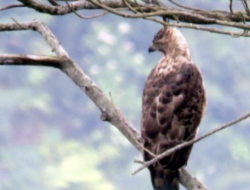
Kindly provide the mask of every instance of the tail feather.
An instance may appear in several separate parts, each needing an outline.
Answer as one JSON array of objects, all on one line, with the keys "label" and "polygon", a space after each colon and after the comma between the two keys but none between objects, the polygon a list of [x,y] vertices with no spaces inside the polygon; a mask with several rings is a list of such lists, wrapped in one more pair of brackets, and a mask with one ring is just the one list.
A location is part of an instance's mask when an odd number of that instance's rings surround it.
[{"label": "tail feather", "polygon": [[164,190],[179,190],[179,173],[178,171],[176,172],[172,172],[165,175],[165,181],[166,189]]},{"label": "tail feather", "polygon": [[155,190],[179,190],[179,170],[171,172],[162,170],[162,169],[157,171],[151,168],[150,172],[151,174],[151,178],[154,189]]}]

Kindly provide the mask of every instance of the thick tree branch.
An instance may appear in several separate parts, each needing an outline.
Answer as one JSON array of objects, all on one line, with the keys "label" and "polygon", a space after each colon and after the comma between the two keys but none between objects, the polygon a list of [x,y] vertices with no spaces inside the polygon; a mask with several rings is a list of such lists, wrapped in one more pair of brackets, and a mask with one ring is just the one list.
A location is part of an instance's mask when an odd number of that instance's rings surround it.
[{"label": "thick tree branch", "polygon": [[0,11],[3,11],[4,10],[16,8],[25,7],[25,5],[21,4],[12,4],[14,5],[10,5],[5,7],[0,8]]},{"label": "thick tree branch", "polygon": [[[250,17],[246,13],[238,12],[234,14],[226,11],[208,11],[200,9],[192,8],[194,9],[184,10],[177,8],[164,5],[161,3],[159,6],[157,3],[151,4],[147,4],[146,7],[145,4],[130,2],[132,1],[126,1],[135,9],[138,5],[144,8],[148,8],[143,10],[146,12],[151,12],[155,10],[160,10],[164,12],[164,16],[170,19],[177,20],[172,15],[178,16],[178,20],[183,22],[201,24],[218,24],[213,20],[209,19],[218,19],[222,21],[224,20],[231,21],[235,22],[250,21]],[[62,15],[72,13],[72,10],[67,5],[63,5],[55,7],[56,6],[50,6],[39,2],[35,0],[18,0],[28,7],[34,9],[39,12],[44,13],[55,15]],[[75,10],[86,9],[100,9],[100,6],[94,5],[88,1],[76,1],[71,3],[70,2],[71,7]],[[101,3],[111,8],[129,8],[123,2],[119,0],[106,0],[104,1],[98,1]],[[157,16],[163,16],[160,14],[154,14]],[[146,2],[149,3],[153,3],[153,1]],[[168,11],[173,11],[173,14]]]},{"label": "thick tree branch", "polygon": [[[48,14],[53,15],[63,15],[68,14],[73,12],[72,9],[76,11],[78,10],[87,9],[91,10],[92,9],[101,9],[88,1],[77,1],[70,3],[70,6],[66,5],[68,4],[57,6],[52,6],[44,4],[34,0],[17,0],[20,1],[24,5],[29,8],[31,8],[39,12]],[[123,1],[115,0],[109,0],[111,1],[107,1],[108,6],[114,8],[126,8],[126,6],[121,2]]]},{"label": "thick tree branch", "polygon": [[208,190],[207,187],[206,187],[194,177],[189,174],[186,170],[182,168],[180,174],[180,182],[181,184],[185,184],[186,189],[189,190]]},{"label": "thick tree branch", "polygon": [[73,8],[74,7],[70,7],[72,6],[66,1],[66,3],[70,8],[73,12],[74,14],[80,18],[85,19],[90,19],[97,18],[106,14],[108,13],[106,11],[96,15],[90,16],[83,16],[77,13]]},{"label": "thick tree branch", "polygon": [[109,98],[97,87],[95,83],[90,80],[89,78],[74,61],[70,59],[69,55],[67,53],[53,34],[44,24],[37,21],[32,22],[15,24],[0,24],[0,31],[4,31],[27,30],[35,30],[39,32],[44,38],[61,61],[62,62],[61,66],[61,70],[69,76],[86,94],[98,107],[101,111],[104,116],[105,114],[105,120],[107,120],[119,129],[131,143],[135,145],[138,149],[142,149],[139,143],[140,139],[139,133],[135,130],[133,126],[124,116],[113,104]]},{"label": "thick tree branch", "polygon": [[[250,21],[250,17],[246,13],[238,12],[233,14],[229,12],[225,11],[208,11],[200,9],[185,10],[160,4],[161,5],[153,4],[147,4],[137,3],[130,1],[126,1],[134,8],[138,8],[138,4],[144,11],[144,13],[151,13],[156,11],[154,10],[160,10],[159,14],[155,12],[154,16],[165,16],[170,19],[175,20],[177,15],[179,21],[190,23],[201,24],[221,24],[219,23],[215,23],[215,19],[222,21],[228,21],[237,22]],[[35,0],[18,0],[28,7],[34,9],[39,12],[54,15],[62,15],[72,13],[72,9],[68,5],[52,6],[41,3]],[[95,5],[88,1],[76,1],[69,4],[74,10],[89,9],[100,9],[100,6]],[[103,1],[99,1],[99,3],[104,4],[109,7],[114,9],[125,8],[129,9],[123,1],[117,0],[107,0]],[[148,3],[152,3],[150,0]]]},{"label": "thick tree branch", "polygon": [[151,17],[154,16],[163,16],[167,18],[169,16],[173,15],[177,16],[181,13],[174,11],[171,10],[167,12],[162,10],[161,10],[154,12],[149,13],[133,14],[124,13],[118,10],[112,8],[106,5],[106,4],[96,0],[88,0],[91,2],[95,5],[100,7],[105,10],[114,14],[127,18],[142,18],[160,23],[163,25],[168,26],[173,26],[183,28],[190,28],[204,31],[208,31],[214,33],[218,33],[223,34],[230,35],[234,37],[244,36],[245,37],[249,37],[248,30],[250,29],[250,25],[247,25],[239,23],[232,22],[222,21],[215,19],[206,18],[202,16],[197,15],[188,13],[184,13],[184,15],[193,17],[194,18],[199,18],[210,23],[211,24],[215,24],[219,25],[232,27],[244,29],[242,33],[226,31],[213,28],[210,28],[192,24],[175,23],[171,23],[161,20],[154,18]]},{"label": "thick tree branch", "polygon": [[[246,24],[246,21],[250,21],[250,15],[239,11],[234,13],[225,11],[209,11],[185,6],[170,0],[174,4],[184,9],[184,10],[179,8],[167,6],[161,3],[156,0],[143,0],[147,4],[141,3],[137,3],[130,0],[107,0],[103,1],[97,0],[80,1],[68,2],[64,5],[59,5],[55,6],[47,5],[35,0],[19,0],[25,6],[33,9],[39,12],[54,15],[62,15],[72,13],[72,12],[76,14],[80,17],[85,19],[97,17],[103,14],[88,17],[80,15],[76,13],[77,10],[86,9],[103,9],[114,14],[124,17],[131,18],[141,18],[152,21],[157,22],[164,25],[180,27],[184,28],[188,28],[222,34],[229,35],[236,37],[242,36],[249,37],[248,31],[250,30],[250,25]],[[215,28],[209,27],[205,27],[197,24],[214,24],[227,27],[234,28],[238,28],[244,31],[239,32],[235,32],[228,30],[223,30]],[[158,16],[177,21],[178,23],[169,23],[154,17]],[[180,23],[181,22],[192,23],[190,24]]]},{"label": "thick tree branch", "polygon": [[3,54],[1,55],[0,56],[0,65],[11,65],[30,66],[46,66],[53,67],[61,69],[62,65],[62,60],[56,57],[30,55],[17,55]]},{"label": "thick tree branch", "polygon": [[47,0],[52,4],[50,5],[57,6],[61,6],[54,0]]},{"label": "thick tree branch", "polygon": [[[0,65],[22,65],[22,60],[25,61],[24,65],[34,65],[49,66],[59,68],[71,78],[80,88],[97,106],[101,110],[102,114],[102,119],[109,122],[119,129],[122,133],[137,149],[142,150],[140,135],[138,131],[134,127],[118,109],[114,105],[112,101],[97,87],[81,69],[70,57],[53,34],[44,24],[37,21],[28,23],[8,24],[0,24],[0,31],[30,30],[34,30],[39,32],[44,38],[58,57],[59,58],[51,57],[46,57],[42,56],[38,57],[30,56],[20,56],[21,60],[19,61],[15,59],[19,56],[17,55],[4,55],[0,56]],[[184,187],[189,190],[207,190],[199,181],[191,176],[186,170],[182,169],[183,171],[181,174],[181,182]]]}]

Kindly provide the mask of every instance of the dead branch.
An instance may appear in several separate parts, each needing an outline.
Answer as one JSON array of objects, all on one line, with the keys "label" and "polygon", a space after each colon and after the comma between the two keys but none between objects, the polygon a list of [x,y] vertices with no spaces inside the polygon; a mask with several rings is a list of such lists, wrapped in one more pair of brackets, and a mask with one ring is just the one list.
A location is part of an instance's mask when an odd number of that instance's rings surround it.
[{"label": "dead branch", "polygon": [[54,0],[47,0],[52,4],[50,5],[57,6],[61,6]]},{"label": "dead branch", "polygon": [[[100,7],[105,10],[114,14],[127,18],[142,18],[160,23],[163,25],[167,26],[171,26],[183,28],[190,28],[198,30],[207,31],[214,33],[217,33],[229,35],[233,37],[237,37],[241,36],[248,37],[250,36],[245,30],[249,30],[250,28],[250,24],[249,26],[245,26],[243,27],[244,24],[239,23],[234,23],[221,21],[214,19],[208,19],[200,17],[198,18],[201,18],[209,22],[210,22],[210,24],[214,23],[215,24],[233,27],[245,29],[242,33],[226,31],[213,28],[210,28],[192,24],[174,23],[170,23],[159,19],[153,18],[151,17],[153,16],[160,15],[165,17],[167,15],[178,15],[178,13],[174,11],[170,11],[167,13],[163,11],[158,11],[151,13],[143,14],[145,13],[137,14],[130,14],[121,12],[110,7],[103,3],[101,3],[95,0],[88,0],[91,2],[95,5]],[[186,16],[191,16],[191,14],[187,14]],[[195,17],[195,15],[192,16]]]},{"label": "dead branch", "polygon": [[0,65],[12,65],[31,66],[47,66],[61,69],[62,65],[62,63],[61,59],[57,58],[58,57],[46,56],[27,55],[17,55],[3,54],[1,55],[0,56]]},{"label": "dead branch", "polygon": [[[156,6],[158,3],[151,4],[156,0],[152,1],[143,0],[149,4],[147,4],[135,3],[128,0],[130,7],[137,8],[138,5],[142,7],[146,13],[154,12],[154,10],[160,10],[164,12],[160,14],[155,13],[153,16],[165,16],[169,19],[176,20],[173,16],[174,13],[177,16],[179,21],[190,23],[199,24],[218,24],[213,22],[215,21],[209,19],[218,19],[222,21],[225,20],[235,22],[243,22],[242,14],[246,21],[250,21],[250,17],[245,13],[239,14],[239,12],[232,14],[226,11],[208,11],[200,9],[194,8],[188,8],[192,10],[184,10],[164,5]],[[54,15],[62,15],[72,13],[72,9],[65,5],[61,5],[57,7],[44,4],[39,2],[35,0],[19,0],[24,5],[30,8],[34,9],[39,12]],[[75,1],[69,4],[74,10],[87,9],[100,9],[100,6],[95,5],[88,1]],[[127,8],[126,10],[129,10],[128,6],[122,1],[116,0],[107,0],[105,1],[99,1],[99,3],[104,4],[112,9]],[[172,13],[168,11],[174,12]],[[173,2],[175,1],[170,1]],[[144,17],[139,17],[142,18]]]},{"label": "dead branch", "polygon": [[105,15],[108,13],[106,11],[96,15],[90,16],[83,16],[76,12],[71,6],[68,2],[67,0],[65,1],[66,3],[73,12],[74,14],[80,18],[85,19],[91,19],[100,17]]},{"label": "dead branch", "polygon": [[25,5],[21,4],[12,4],[14,5],[10,5],[0,8],[0,12],[1,11],[9,9],[16,8],[25,7]]},{"label": "dead branch", "polygon": [[[67,4],[58,6],[53,6],[41,3],[39,1],[33,0],[17,0],[20,1],[25,6],[29,8],[33,9],[41,13],[44,13],[52,15],[63,15],[68,14],[73,12],[72,9],[76,11],[78,10],[87,9],[89,10],[94,9],[101,9],[88,1],[75,1],[71,3],[69,3],[70,5],[69,7]],[[108,6],[112,7],[113,8],[126,8],[126,7],[121,1],[115,0],[110,0],[112,1],[107,1]],[[72,1],[67,1],[70,2]]]},{"label": "dead branch", "polygon": [[73,60],[69,56],[60,43],[46,25],[38,21],[34,21],[34,22],[14,24],[0,24],[0,31],[5,31],[28,30],[34,30],[40,33],[46,41],[50,46],[53,52],[55,52],[59,59],[62,61],[61,66],[61,70],[69,76],[85,93],[97,106],[101,111],[103,113],[107,116],[107,120],[118,128],[126,137],[133,144],[134,144],[139,150],[141,146],[137,144],[140,140],[139,133],[135,130],[133,126],[118,109],[114,106],[110,100],[102,91],[102,90],[97,87],[95,83],[90,80],[89,78]]},{"label": "dead branch", "polygon": [[[178,8],[165,5],[157,0],[141,0],[145,3],[139,3],[128,0],[92,0],[86,1],[66,0],[59,0],[65,5],[60,5],[54,0],[49,0],[51,5],[44,4],[36,0],[18,0],[23,4],[15,4],[0,8],[0,11],[21,7],[25,7],[33,9],[38,12],[53,15],[64,15],[74,12],[78,17],[86,19],[101,16],[107,12],[128,18],[141,18],[169,26],[188,28],[222,34],[230,35],[234,37],[244,36],[249,38],[248,30],[250,30],[250,25],[245,23],[250,20],[250,13],[248,5],[246,1],[241,1],[244,7],[246,12],[233,12],[232,0],[230,0],[229,7],[230,11],[209,11],[186,6],[172,0],[168,0]],[[40,33],[50,46],[52,51],[56,53],[57,57],[49,56],[23,55],[0,55],[0,65],[48,66],[60,69],[79,86],[82,91],[94,102],[101,111],[102,119],[109,122],[118,128],[121,132],[136,148],[140,150],[144,149],[141,143],[140,134],[119,110],[115,107],[113,103],[80,68],[70,57],[50,30],[42,23],[36,21],[27,23],[0,24],[0,31],[30,30],[34,30]],[[225,128],[233,125],[249,117],[250,113],[239,119],[224,125],[198,138],[179,145],[157,156],[149,162],[137,161],[143,165],[135,173],[145,168],[177,150],[201,140]],[[190,190],[207,190],[207,188],[195,178],[194,178],[184,169],[182,169],[180,180],[183,186]],[[98,15],[88,17],[79,15],[76,11],[84,9],[105,10],[105,12]],[[228,30],[202,26],[198,24],[205,24],[209,25],[214,24],[229,28],[236,28],[242,30],[242,32],[232,32]],[[156,17],[162,17],[176,21],[179,23],[168,23]]]},{"label": "dead branch", "polygon": [[[141,143],[140,134],[119,110],[115,107],[113,103],[80,68],[77,63],[72,60],[56,38],[46,25],[37,21],[33,21],[35,22],[12,24],[0,24],[0,32],[3,31],[30,30],[34,30],[40,33],[49,45],[51,47],[52,51],[56,53],[57,57],[32,56],[7,55],[0,55],[0,65],[20,65],[24,65],[45,66],[49,66],[58,68],[62,70],[67,76],[73,80],[76,84],[97,106],[105,117],[105,121],[109,122],[119,129],[122,134],[138,149],[141,150],[143,149]],[[194,178],[184,169],[182,169],[183,171],[181,175],[181,184],[188,190],[195,190],[199,189],[203,190],[207,190],[201,182]],[[18,56],[20,57],[20,61],[17,60]]]},{"label": "dead branch", "polygon": [[[238,11],[234,13],[231,11],[222,11],[218,10],[214,11],[210,11],[186,6],[171,0],[168,1],[181,8],[171,7],[163,4],[156,0],[144,0],[143,3],[134,2],[130,0],[107,0],[71,1],[64,1],[66,5],[48,5],[35,0],[19,0],[25,7],[31,8],[39,12],[54,15],[63,15],[71,13],[75,13],[78,17],[86,19],[98,17],[103,15],[107,13],[103,13],[88,17],[79,15],[76,11],[83,9],[101,9],[116,15],[128,18],[141,18],[155,22],[165,25],[178,27],[187,28],[221,34],[230,35],[234,37],[244,36],[245,37],[249,37],[248,30],[250,30],[250,26],[245,22],[250,21],[249,11],[243,12]],[[209,27],[200,26],[199,24],[215,24],[221,26],[232,28],[237,28],[244,31],[236,32],[228,30]],[[169,23],[157,18],[158,16],[177,21],[179,23]],[[246,10],[249,10],[246,3],[243,4]]]},{"label": "dead branch", "polygon": [[194,177],[189,174],[186,170],[182,168],[180,174],[180,182],[181,184],[185,184],[185,187],[189,190],[189,189],[194,190],[208,190],[207,187],[206,187],[201,183]]}]

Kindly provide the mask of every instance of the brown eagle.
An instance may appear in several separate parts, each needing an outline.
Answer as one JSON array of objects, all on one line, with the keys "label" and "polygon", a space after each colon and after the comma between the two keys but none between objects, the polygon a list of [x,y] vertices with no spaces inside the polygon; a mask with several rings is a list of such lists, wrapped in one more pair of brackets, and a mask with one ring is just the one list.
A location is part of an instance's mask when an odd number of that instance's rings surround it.
[{"label": "brown eagle", "polygon": [[[154,154],[157,155],[181,143],[195,138],[202,117],[206,106],[206,98],[201,73],[191,59],[187,43],[184,37],[179,30],[173,27],[164,27],[154,37],[152,46],[149,47],[149,52],[158,51],[162,52],[164,56],[154,68],[149,75],[145,85],[142,101],[142,135],[144,147],[147,151],[144,150],[144,160],[147,161],[153,158],[149,151]],[[187,164],[187,161],[193,145],[191,145],[177,151],[170,155],[162,159],[155,164],[149,167],[152,183],[155,190],[179,190],[179,169]]]}]

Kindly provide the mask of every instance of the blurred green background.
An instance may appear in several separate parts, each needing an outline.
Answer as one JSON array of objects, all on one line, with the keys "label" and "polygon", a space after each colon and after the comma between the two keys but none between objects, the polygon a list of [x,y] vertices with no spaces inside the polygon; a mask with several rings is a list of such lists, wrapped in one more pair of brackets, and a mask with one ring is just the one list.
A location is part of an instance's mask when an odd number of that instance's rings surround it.
[{"label": "blurred green background", "polygon": [[[130,173],[139,166],[132,161],[136,159],[141,159],[141,154],[118,132],[116,128],[99,120],[100,112],[95,106],[71,80],[64,73],[52,68],[15,66],[0,66],[0,190],[7,190],[105,190],[152,190],[148,171],[145,170],[130,178]],[[147,50],[154,35],[161,26],[155,23],[141,19],[126,19],[109,14],[100,18],[89,20],[83,20],[73,14],[62,16],[53,16],[42,14],[26,8],[20,8],[0,12],[0,23],[13,23],[11,17],[20,22],[27,22],[36,19],[47,24],[57,37],[73,59],[80,64],[82,68],[103,90],[107,95],[111,92],[113,101],[139,130],[140,126],[142,91],[147,75],[160,58],[160,54],[148,54]],[[203,120],[199,134],[203,134],[222,124],[238,117],[250,110],[250,55],[249,50],[250,38],[238,38],[187,29],[181,29],[188,41],[193,59],[203,73],[209,104],[206,116]],[[187,168],[191,173],[202,181],[209,189],[218,190],[249,190],[250,184],[250,121],[247,120],[238,125],[222,131],[196,144],[191,155]],[[32,31],[0,32],[0,53],[47,55],[54,55],[49,47],[40,35]],[[190,1],[185,1],[186,5],[207,9],[219,9],[228,10],[228,1]],[[78,12],[83,15],[93,15],[101,11],[89,11],[83,10]],[[18,2],[14,0],[0,1],[0,6]],[[239,1],[234,1],[234,9],[243,9]]]}]

